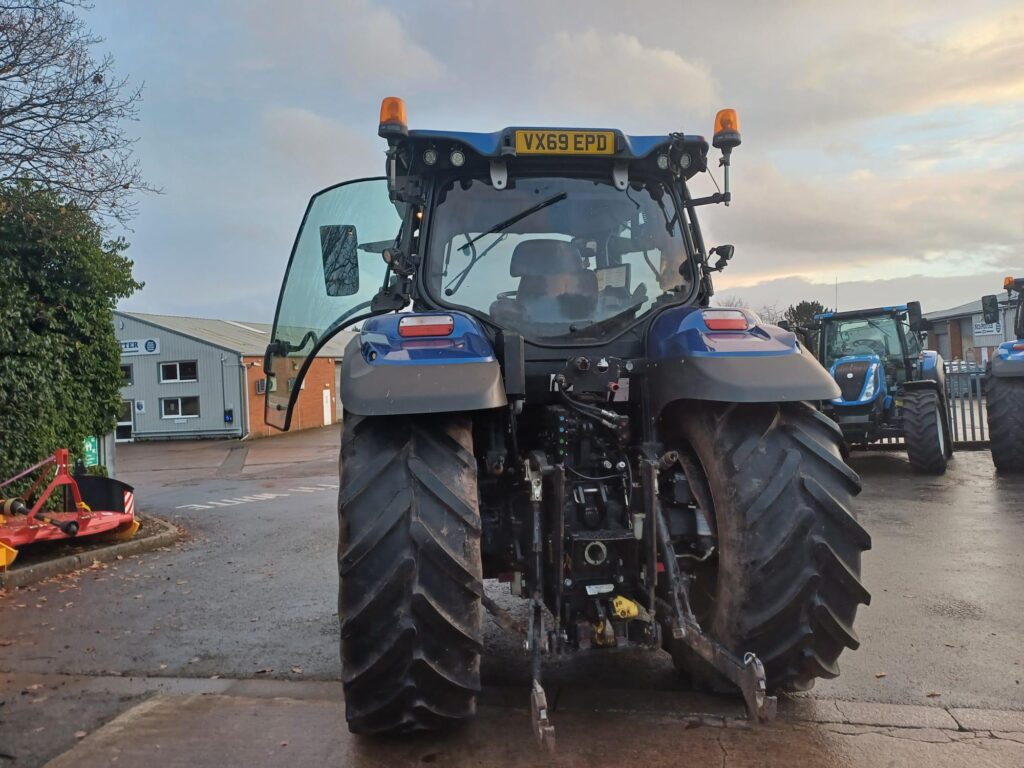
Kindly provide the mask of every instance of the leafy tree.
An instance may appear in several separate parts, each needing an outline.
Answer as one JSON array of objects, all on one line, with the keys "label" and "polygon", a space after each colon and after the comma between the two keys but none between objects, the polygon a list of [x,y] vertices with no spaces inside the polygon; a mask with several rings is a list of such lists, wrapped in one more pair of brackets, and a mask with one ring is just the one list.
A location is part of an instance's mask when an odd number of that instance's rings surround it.
[{"label": "leafy tree", "polygon": [[829,311],[827,307],[818,301],[806,301],[801,301],[795,305],[790,305],[786,310],[784,314],[784,319],[788,321],[792,327],[803,326],[809,326],[813,321],[815,315]]},{"label": "leafy tree", "polygon": [[55,193],[23,183],[0,188],[0,415],[0,478],[6,478],[62,446],[78,452],[86,435],[102,435],[112,430],[120,404],[120,348],[115,337],[112,312],[118,299],[127,297],[142,286],[132,276],[132,262],[122,254],[128,246],[123,240],[104,241],[101,228],[86,210],[64,201]]},{"label": "leafy tree", "polygon": [[74,11],[89,7],[76,0],[19,0],[0,4],[0,182],[30,181],[56,191],[81,207],[123,223],[134,214],[132,199],[136,190],[153,189],[144,183],[132,149],[135,140],[125,134],[123,124],[136,118],[140,90],[115,74],[111,57],[93,58],[92,49],[103,40],[90,33]]}]

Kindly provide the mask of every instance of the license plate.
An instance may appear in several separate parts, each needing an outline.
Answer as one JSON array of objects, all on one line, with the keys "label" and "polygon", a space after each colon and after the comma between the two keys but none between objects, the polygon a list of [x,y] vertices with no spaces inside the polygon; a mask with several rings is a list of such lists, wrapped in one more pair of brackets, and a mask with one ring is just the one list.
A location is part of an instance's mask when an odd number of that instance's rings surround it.
[{"label": "license plate", "polygon": [[615,151],[615,136],[613,131],[537,130],[518,130],[516,134],[516,153],[522,155],[613,155]]}]

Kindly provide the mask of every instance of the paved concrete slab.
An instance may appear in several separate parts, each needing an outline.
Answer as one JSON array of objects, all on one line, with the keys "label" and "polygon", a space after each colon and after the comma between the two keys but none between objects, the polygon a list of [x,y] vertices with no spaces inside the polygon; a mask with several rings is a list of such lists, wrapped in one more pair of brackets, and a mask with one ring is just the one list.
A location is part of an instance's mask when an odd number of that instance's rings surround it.
[{"label": "paved concrete slab", "polygon": [[985,729],[1006,732],[1024,732],[1024,711],[987,710],[983,709],[953,708],[951,714],[963,728],[968,730]]},{"label": "paved concrete slab", "polygon": [[359,738],[349,735],[344,725],[343,705],[337,702],[211,695],[157,697],[134,707],[48,764],[52,768],[90,768],[113,765],[205,768],[278,764],[395,768],[399,766],[433,764],[448,766],[587,766],[609,765],[678,766],[682,764],[713,766],[864,766],[927,765],[931,768],[970,766],[1019,767],[1024,761],[1024,744],[1014,738],[1000,738],[987,733],[952,733],[941,729],[879,728],[780,723],[754,728],[735,719],[712,723],[674,715],[624,712],[607,713],[597,724],[587,711],[564,707],[557,714],[558,748],[554,756],[539,752],[526,728],[527,712],[482,706],[474,723],[445,735],[426,734],[405,738]]},{"label": "paved concrete slab", "polygon": [[835,705],[842,717],[842,722],[854,724],[949,730],[958,730],[960,726],[950,713],[940,708],[915,705],[898,705],[848,701],[836,701]]}]

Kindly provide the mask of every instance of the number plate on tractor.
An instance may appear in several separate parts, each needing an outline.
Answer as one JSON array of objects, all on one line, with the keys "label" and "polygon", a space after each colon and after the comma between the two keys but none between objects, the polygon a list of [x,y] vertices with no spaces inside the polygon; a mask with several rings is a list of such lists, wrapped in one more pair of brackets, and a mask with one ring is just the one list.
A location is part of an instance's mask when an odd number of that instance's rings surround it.
[{"label": "number plate on tractor", "polygon": [[613,131],[541,130],[517,130],[516,135],[516,152],[520,155],[613,155],[615,151],[615,136]]}]

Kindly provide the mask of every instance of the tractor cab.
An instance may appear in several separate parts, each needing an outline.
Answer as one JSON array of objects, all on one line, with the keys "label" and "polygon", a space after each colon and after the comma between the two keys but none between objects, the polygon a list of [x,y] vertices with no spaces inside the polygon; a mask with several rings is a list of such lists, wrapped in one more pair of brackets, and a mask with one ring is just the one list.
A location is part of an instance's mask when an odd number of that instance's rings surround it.
[{"label": "tractor cab", "polygon": [[[407,129],[404,103],[389,97],[382,106],[379,134],[388,140],[385,177],[344,182],[313,196],[297,237],[278,304],[273,341],[267,352],[265,371],[274,379],[267,397],[267,422],[286,429],[301,378],[319,348],[337,331],[378,314],[431,311],[470,334],[457,341],[466,350],[477,338],[500,344],[499,336],[524,342],[527,359],[551,357],[542,349],[604,346],[619,358],[643,355],[643,325],[664,308],[707,304],[712,291],[711,273],[723,269],[732,255],[732,245],[707,251],[695,213],[696,206],[729,202],[728,163],[732,148],[739,144],[738,120],[733,109],[718,113],[714,144],[723,151],[726,191],[702,198],[692,198],[685,182],[707,169],[709,144],[702,136],[679,133],[651,136],[628,135],[613,129],[543,129],[512,127],[491,133]],[[407,341],[384,351],[389,362],[433,355],[444,342]],[[407,324],[428,322],[409,319],[394,335],[430,335]],[[530,375],[544,378],[557,371],[538,370]],[[386,327],[373,320],[363,328]]]},{"label": "tractor cab", "polygon": [[819,360],[829,370],[843,394],[832,401],[833,405],[844,408],[891,407],[892,393],[912,377],[922,348],[918,333],[911,328],[907,305],[894,306],[838,313],[834,312],[819,314],[815,319],[818,324]]}]

